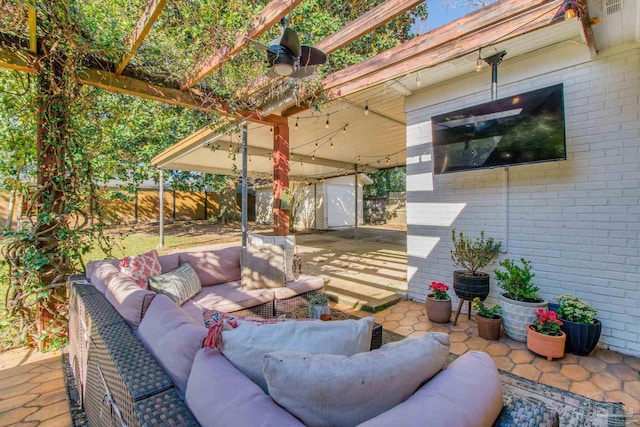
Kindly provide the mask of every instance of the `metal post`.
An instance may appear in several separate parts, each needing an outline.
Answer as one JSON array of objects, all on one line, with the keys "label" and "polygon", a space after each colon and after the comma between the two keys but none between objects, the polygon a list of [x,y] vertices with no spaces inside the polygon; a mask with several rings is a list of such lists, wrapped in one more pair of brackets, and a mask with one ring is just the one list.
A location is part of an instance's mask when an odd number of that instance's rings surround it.
[{"label": "metal post", "polygon": [[502,61],[507,52],[503,51],[496,54],[486,58],[483,60],[492,67],[492,83],[491,87],[492,99],[493,100],[497,99],[498,92],[498,66]]},{"label": "metal post", "polygon": [[247,247],[247,127],[245,124],[242,128],[242,174],[241,191],[242,195],[241,208],[242,246]]},{"label": "metal post", "polygon": [[355,168],[355,173],[354,175],[355,179],[354,184],[355,182],[355,229],[354,233],[355,235],[355,239],[357,242],[358,222],[358,167],[356,163]]},{"label": "metal post", "polygon": [[159,175],[159,246],[160,248],[164,247],[164,206],[163,208],[164,194],[163,169],[158,169]]}]

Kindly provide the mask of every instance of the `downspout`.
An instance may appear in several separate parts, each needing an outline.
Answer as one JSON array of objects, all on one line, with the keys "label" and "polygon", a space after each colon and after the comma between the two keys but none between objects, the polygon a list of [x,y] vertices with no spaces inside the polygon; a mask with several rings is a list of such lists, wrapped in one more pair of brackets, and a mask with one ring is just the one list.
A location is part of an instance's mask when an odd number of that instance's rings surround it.
[{"label": "downspout", "polygon": [[164,198],[164,189],[163,174],[163,170],[159,169],[159,218],[159,248],[164,248],[164,208],[163,204]]}]

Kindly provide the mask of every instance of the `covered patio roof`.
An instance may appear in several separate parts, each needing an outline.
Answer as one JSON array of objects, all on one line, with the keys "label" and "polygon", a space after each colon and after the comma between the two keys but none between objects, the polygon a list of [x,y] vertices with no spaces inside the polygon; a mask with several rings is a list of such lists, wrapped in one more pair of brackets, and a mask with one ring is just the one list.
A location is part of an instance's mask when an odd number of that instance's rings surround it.
[{"label": "covered patio roof", "polygon": [[[404,109],[404,98],[423,88],[433,87],[463,75],[475,72],[479,55],[485,58],[501,51],[507,51],[504,61],[516,62],[532,52],[564,42],[571,42],[584,47],[585,55],[595,56],[595,46],[590,27],[580,18],[563,19],[558,16],[565,2],[559,1],[523,2],[517,6],[522,9],[515,12],[510,1],[502,1],[468,15],[361,63],[337,72],[324,79],[323,84],[333,100],[319,111],[310,110],[308,106],[286,97],[264,105],[261,113],[288,118],[289,131],[289,173],[292,178],[318,179],[361,171],[368,172],[390,167],[406,165],[406,119]],[[162,169],[175,169],[220,174],[233,174],[241,169],[240,141],[237,125],[232,131],[220,132],[206,127],[184,139],[152,160],[153,164]],[[269,124],[249,123],[248,128],[248,176],[271,177],[273,172],[273,135]],[[488,93],[491,86],[489,66],[484,71]],[[237,124],[245,122],[239,118]]]}]

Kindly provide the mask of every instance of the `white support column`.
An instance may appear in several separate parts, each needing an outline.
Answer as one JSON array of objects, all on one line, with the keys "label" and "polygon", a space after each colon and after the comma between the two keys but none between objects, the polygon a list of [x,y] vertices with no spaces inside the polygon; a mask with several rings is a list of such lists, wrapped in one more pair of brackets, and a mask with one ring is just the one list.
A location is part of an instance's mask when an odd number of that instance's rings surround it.
[{"label": "white support column", "polygon": [[245,124],[242,128],[242,175],[241,190],[242,194],[241,209],[241,217],[242,239],[242,247],[247,247],[247,197],[248,199],[247,190],[247,127]]},{"label": "white support column", "polygon": [[164,247],[164,209],[163,205],[164,197],[164,191],[163,170],[161,169],[158,170],[159,174],[159,217],[159,242],[158,247],[160,248]]}]

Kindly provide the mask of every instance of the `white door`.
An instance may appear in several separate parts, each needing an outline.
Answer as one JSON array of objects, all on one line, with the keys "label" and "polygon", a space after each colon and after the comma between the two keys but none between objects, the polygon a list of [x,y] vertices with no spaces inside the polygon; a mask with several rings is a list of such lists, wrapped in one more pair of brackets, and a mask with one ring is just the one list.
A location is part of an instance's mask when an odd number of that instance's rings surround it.
[{"label": "white door", "polygon": [[355,194],[353,186],[330,185],[327,185],[327,197],[328,223],[328,227],[340,227],[355,226],[355,218],[354,214],[355,204]]}]

